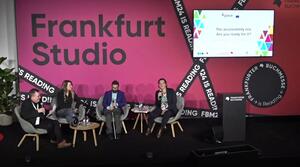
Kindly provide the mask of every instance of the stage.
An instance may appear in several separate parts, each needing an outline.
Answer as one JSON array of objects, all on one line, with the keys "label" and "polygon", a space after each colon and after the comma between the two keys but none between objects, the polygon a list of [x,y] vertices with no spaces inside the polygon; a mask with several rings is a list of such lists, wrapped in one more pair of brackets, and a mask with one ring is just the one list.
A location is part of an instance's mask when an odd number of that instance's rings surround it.
[{"label": "stage", "polygon": [[[34,166],[99,166],[124,165],[175,166],[183,166],[189,163],[188,159],[192,150],[211,148],[217,148],[223,146],[245,145],[250,145],[256,148],[260,153],[259,157],[256,161],[251,161],[251,163],[258,162],[257,160],[282,159],[289,158],[296,159],[300,157],[300,117],[248,117],[246,122],[246,141],[242,142],[216,144],[212,143],[204,137],[211,124],[208,119],[187,120],[180,120],[185,132],[180,132],[180,130],[175,128],[176,132],[176,139],[172,138],[170,129],[169,127],[160,139],[156,139],[155,134],[147,137],[143,134],[141,134],[139,128],[132,130],[134,120],[129,120],[125,121],[128,131],[127,135],[123,134],[120,140],[116,141],[112,141],[104,134],[97,136],[98,147],[95,147],[92,138],[92,133],[87,133],[87,141],[83,142],[83,133],[77,133],[77,140],[75,148],[69,148],[60,150],[56,149],[56,145],[50,143],[47,136],[42,136],[40,140],[40,152],[35,152],[35,142],[28,138],[24,142],[19,149],[17,145],[24,133],[16,121],[12,126],[6,127],[0,127],[0,132],[4,134],[4,140],[0,143],[1,153],[1,164],[23,166],[23,165]],[[62,127],[68,141],[72,141],[73,131],[67,126]],[[145,155],[150,152],[153,156],[152,158]],[[218,162],[217,160],[208,162],[212,164]],[[232,163],[228,158],[227,162]]]}]

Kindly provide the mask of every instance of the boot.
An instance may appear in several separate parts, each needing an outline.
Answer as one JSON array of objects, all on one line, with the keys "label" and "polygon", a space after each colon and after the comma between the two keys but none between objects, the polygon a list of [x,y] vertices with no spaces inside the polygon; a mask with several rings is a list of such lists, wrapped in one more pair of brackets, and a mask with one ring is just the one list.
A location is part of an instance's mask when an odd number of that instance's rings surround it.
[{"label": "boot", "polygon": [[53,139],[51,139],[50,142],[52,144],[57,144],[57,141]]},{"label": "boot", "polygon": [[161,136],[163,132],[164,128],[160,128],[157,134],[157,135],[158,140]]},{"label": "boot", "polygon": [[68,143],[64,140],[62,141],[61,142],[57,144],[57,148],[60,149],[68,147],[72,146],[71,145],[71,143]]},{"label": "boot", "polygon": [[151,134],[151,129],[152,128],[148,127],[145,134],[147,136]]}]

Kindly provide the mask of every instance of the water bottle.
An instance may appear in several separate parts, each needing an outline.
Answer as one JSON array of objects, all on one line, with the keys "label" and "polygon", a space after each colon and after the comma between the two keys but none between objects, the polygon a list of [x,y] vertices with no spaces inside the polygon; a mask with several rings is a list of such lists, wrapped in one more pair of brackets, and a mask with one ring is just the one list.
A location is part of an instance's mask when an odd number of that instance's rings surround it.
[{"label": "water bottle", "polygon": [[86,123],[86,116],[83,120],[83,124],[85,127]]},{"label": "water bottle", "polygon": [[143,104],[142,102],[139,102],[139,107],[138,105],[139,110],[142,110]]},{"label": "water bottle", "polygon": [[90,124],[88,115],[86,118],[86,124],[89,125]]}]

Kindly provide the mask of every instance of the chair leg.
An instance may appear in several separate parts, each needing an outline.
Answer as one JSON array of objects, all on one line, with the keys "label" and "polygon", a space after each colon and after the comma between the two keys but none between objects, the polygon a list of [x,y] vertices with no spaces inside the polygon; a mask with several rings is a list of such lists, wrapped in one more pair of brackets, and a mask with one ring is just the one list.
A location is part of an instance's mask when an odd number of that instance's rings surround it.
[{"label": "chair leg", "polygon": [[39,151],[39,135],[37,134],[33,137],[36,138],[36,151]]},{"label": "chair leg", "polygon": [[24,140],[27,136],[27,134],[24,134],[22,138],[18,144],[17,147],[20,147]]},{"label": "chair leg", "polygon": [[87,132],[85,131],[83,131],[83,135],[84,141],[85,143],[87,139]]},{"label": "chair leg", "polygon": [[124,121],[122,121],[122,124],[125,134],[127,134],[127,131]]},{"label": "chair leg", "polygon": [[95,129],[92,130],[93,134],[94,142],[95,147],[97,147],[97,141],[96,136]]},{"label": "chair leg", "polygon": [[143,133],[143,114],[141,114],[140,119],[141,133]]},{"label": "chair leg", "polygon": [[183,132],[183,129],[181,125],[177,120],[176,122],[178,125],[181,131]]},{"label": "chair leg", "polygon": [[77,130],[74,130],[73,136],[73,140],[72,145],[74,149],[76,141],[77,135]]},{"label": "chair leg", "polygon": [[24,134],[22,138],[18,144],[17,147],[20,147],[23,142],[27,136],[33,137],[33,141],[37,142],[36,143],[36,151],[39,151],[39,135],[37,134]]},{"label": "chair leg", "polygon": [[172,135],[173,138],[175,138],[174,123],[169,124],[171,125]]},{"label": "chair leg", "polygon": [[104,124],[104,122],[102,122],[100,128],[98,135],[100,135],[102,131]]},{"label": "chair leg", "polygon": [[156,123],[154,122],[151,128],[151,134],[153,131]]}]

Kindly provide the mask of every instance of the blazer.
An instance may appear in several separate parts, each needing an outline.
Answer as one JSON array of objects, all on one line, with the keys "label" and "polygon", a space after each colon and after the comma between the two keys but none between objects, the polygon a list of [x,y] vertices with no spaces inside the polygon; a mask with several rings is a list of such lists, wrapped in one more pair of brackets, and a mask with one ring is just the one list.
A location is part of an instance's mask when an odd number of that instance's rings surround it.
[{"label": "blazer", "polygon": [[[32,103],[33,103],[30,98],[28,99],[26,99],[21,105],[21,109],[20,116],[24,119],[29,122],[34,126],[35,126],[35,122],[37,117],[41,117],[41,119],[45,119],[46,118],[44,114],[42,113],[38,113],[34,107],[33,107]],[[37,103],[39,104],[39,108],[43,108],[42,107],[41,103]],[[37,105],[36,102],[35,105]]]},{"label": "blazer", "polygon": [[72,103],[75,102],[76,102],[76,104],[75,108],[79,108],[79,105],[82,104],[79,98],[75,92],[73,92],[73,95],[68,97],[68,98],[65,102],[64,98],[65,94],[64,95],[64,90],[62,89],[58,91],[56,97],[57,102],[57,106],[56,111],[57,111],[64,108],[70,108],[72,107]]},{"label": "blazer", "polygon": [[[123,92],[119,90],[118,92],[117,90],[117,97],[116,101],[118,104],[118,108],[121,108],[126,105],[126,100],[124,92]],[[102,105],[103,105],[104,109],[106,109],[108,105],[109,107],[112,101],[112,92],[111,90],[106,92],[105,93]]]},{"label": "blazer", "polygon": [[[167,88],[167,92],[166,90],[167,93],[168,107],[169,110],[173,110],[172,111],[175,115],[178,111],[176,103],[177,105],[177,99],[176,94],[174,90],[170,88]],[[155,94],[155,104],[157,108],[161,108],[161,100],[158,99],[158,95],[159,91],[158,89]]]}]

